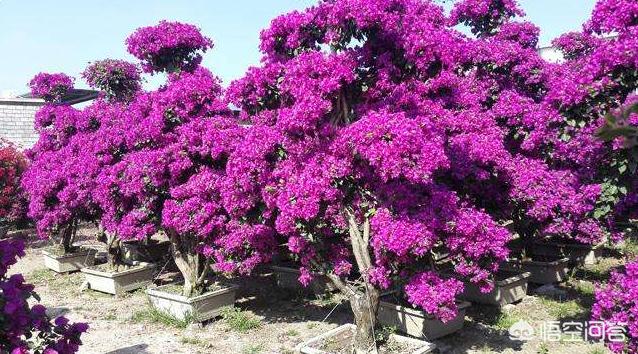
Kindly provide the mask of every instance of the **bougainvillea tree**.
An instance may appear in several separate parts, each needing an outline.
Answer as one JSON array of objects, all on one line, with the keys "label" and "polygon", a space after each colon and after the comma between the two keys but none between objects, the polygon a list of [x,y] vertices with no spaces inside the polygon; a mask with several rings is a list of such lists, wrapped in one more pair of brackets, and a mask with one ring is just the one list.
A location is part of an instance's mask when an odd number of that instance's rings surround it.
[{"label": "bougainvillea tree", "polygon": [[552,129],[559,132],[554,139],[552,157],[556,164],[569,167],[577,172],[581,179],[600,184],[601,190],[593,214],[597,220],[606,221],[613,236],[619,236],[618,231],[622,231],[626,222],[615,210],[619,204],[625,205],[637,197],[633,194],[636,164],[633,156],[636,149],[623,149],[618,142],[597,140],[594,133],[605,124],[605,117],[610,111],[619,107],[638,86],[638,55],[636,35],[638,31],[638,23],[635,2],[626,0],[602,0],[597,2],[590,20],[584,26],[583,31],[567,33],[553,42],[564,54],[567,62],[556,66],[546,101],[558,110],[565,119]]},{"label": "bougainvillea tree", "polygon": [[84,323],[77,323],[71,324],[65,317],[59,317],[52,321],[45,313],[45,307],[39,304],[32,305],[28,302],[32,298],[39,300],[38,296],[33,292],[33,285],[27,284],[21,274],[8,275],[8,269],[17,262],[18,258],[24,255],[24,243],[19,240],[5,239],[0,241],[0,352],[15,354],[39,353],[46,354],[71,354],[77,352],[82,343],[80,339],[81,334],[87,331],[88,325]]},{"label": "bougainvillea tree", "polygon": [[141,78],[139,68],[134,64],[122,60],[110,59],[106,59],[97,61],[88,66],[82,74],[82,76],[90,86],[99,90],[110,100],[119,100],[123,101],[132,99],[137,92],[141,90]]},{"label": "bougainvillea tree", "polygon": [[213,263],[218,271],[249,273],[255,265],[269,258],[274,243],[273,230],[264,225],[245,224],[240,216],[255,219],[259,217],[230,211],[226,208],[227,188],[233,187],[226,174],[226,163],[244,132],[234,119],[227,103],[222,100],[222,92],[219,80],[206,69],[199,66],[200,52],[212,47],[212,42],[201,35],[196,27],[178,23],[161,22],[158,26],[141,28],[127,39],[130,52],[144,61],[145,71],[169,72],[168,82],[156,91],[138,94],[121,117],[122,140],[117,158],[111,166],[102,170],[98,177],[97,199],[103,211],[102,222],[106,230],[123,239],[140,239],[158,232],[165,232],[171,241],[174,259],[184,278],[183,295],[188,296],[200,294],[206,290],[206,278]]},{"label": "bougainvillea tree", "polygon": [[[559,110],[546,101],[554,66],[542,60],[536,51],[539,29],[529,23],[513,21],[522,11],[514,1],[487,0],[458,2],[448,18],[442,7],[428,1],[413,0],[321,1],[317,6],[277,17],[261,35],[262,66],[249,69],[245,77],[232,84],[228,92],[234,103],[243,110],[241,119],[252,123],[247,138],[229,159],[230,173],[241,187],[235,191],[244,209],[263,210],[264,218],[269,218],[300,263],[301,282],[307,284],[316,272],[323,272],[349,297],[357,326],[355,351],[366,352],[374,345],[373,330],[380,291],[401,285],[409,302],[446,321],[456,314],[455,296],[463,289],[460,279],[470,280],[489,290],[487,280],[509,253],[504,244],[511,238],[511,230],[526,236],[560,235],[567,238],[596,243],[604,235],[599,224],[590,217],[601,188],[595,183],[587,184],[572,169],[547,161],[555,126],[564,120]],[[453,278],[441,277],[435,263],[442,255],[453,268]],[[460,23],[470,26],[475,36],[465,36],[453,27]]]},{"label": "bougainvillea tree", "polygon": [[36,223],[38,234],[42,237],[59,236],[61,245],[65,253],[71,251],[77,219],[69,209],[73,203],[67,203],[67,198],[74,198],[70,193],[66,194],[62,193],[67,185],[65,165],[65,147],[73,136],[81,129],[87,128],[81,124],[81,116],[79,111],[67,105],[61,104],[60,99],[67,91],[71,89],[73,80],[64,74],[51,74],[39,73],[31,82],[32,94],[44,98],[47,103],[36,112],[34,127],[40,136],[34,147],[26,152],[31,162],[22,179],[22,185],[29,199],[29,209],[28,214]]},{"label": "bougainvillea tree", "polygon": [[61,73],[50,74],[48,73],[39,73],[28,83],[31,89],[31,93],[35,96],[40,97],[48,102],[59,103],[62,99],[73,87],[74,79],[65,74]]},{"label": "bougainvillea tree", "polygon": [[11,143],[0,138],[0,228],[22,220],[26,211],[26,200],[23,192],[20,186],[20,179],[27,166],[27,162],[25,156]]}]

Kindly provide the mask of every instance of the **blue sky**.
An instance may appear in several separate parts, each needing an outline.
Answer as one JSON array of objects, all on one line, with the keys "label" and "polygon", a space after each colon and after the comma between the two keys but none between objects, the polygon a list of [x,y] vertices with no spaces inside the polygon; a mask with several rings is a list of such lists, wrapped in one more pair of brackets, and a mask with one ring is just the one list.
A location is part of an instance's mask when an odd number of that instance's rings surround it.
[{"label": "blue sky", "polygon": [[[215,48],[205,56],[204,65],[213,70],[226,83],[241,76],[247,67],[259,63],[258,40],[259,33],[276,15],[295,9],[302,9],[312,4],[315,0],[132,0],[56,0],[0,0],[0,91],[11,90],[19,94],[27,91],[26,84],[33,75],[41,71],[54,72],[64,72],[77,77],[89,61],[106,58],[123,58],[134,60],[125,52],[124,39],[138,27],[155,24],[162,19],[175,20],[195,24],[215,42]],[[548,44],[553,38],[566,31],[579,29],[581,25],[589,16],[594,5],[594,0],[520,0],[521,5],[527,13],[528,19],[542,28],[541,45]],[[150,79],[149,85],[157,84],[157,79]],[[82,87],[83,83],[78,78],[77,86]]]}]

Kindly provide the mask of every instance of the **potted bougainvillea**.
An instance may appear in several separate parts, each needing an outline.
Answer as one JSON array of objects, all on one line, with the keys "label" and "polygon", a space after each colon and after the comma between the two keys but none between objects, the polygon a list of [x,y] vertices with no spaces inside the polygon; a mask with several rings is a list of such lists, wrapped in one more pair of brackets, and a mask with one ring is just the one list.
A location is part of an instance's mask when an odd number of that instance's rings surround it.
[{"label": "potted bougainvillea", "polygon": [[[301,267],[299,280],[307,285],[316,274],[325,274],[350,301],[357,329],[339,341],[346,347],[352,344],[356,353],[367,353],[376,346],[372,335],[382,291],[400,286],[400,306],[415,308],[448,322],[458,315],[457,295],[462,292],[464,279],[480,285],[485,293],[491,291],[490,280],[508,254],[506,243],[512,236],[504,224],[520,213],[532,213],[554,197],[547,193],[557,183],[562,186],[563,174],[544,163],[544,157],[532,154],[544,140],[520,130],[521,116],[529,112],[545,118],[544,109],[531,97],[543,90],[533,84],[542,61],[535,52],[535,26],[508,22],[510,15],[521,12],[509,1],[492,11],[489,1],[484,14],[464,14],[464,9],[477,8],[462,1],[450,22],[441,6],[419,1],[351,1],[323,1],[316,7],[278,17],[262,35],[263,66],[250,69],[245,77],[230,86],[230,96],[242,112],[242,120],[252,123],[240,149],[236,150],[228,162],[239,193],[251,196],[246,207],[263,209]],[[476,38],[466,37],[451,26],[467,17],[489,27],[484,34],[478,26]],[[454,277],[444,279],[439,273],[440,261],[452,266]],[[539,188],[530,199],[529,188]],[[539,130],[549,122],[538,120]],[[540,221],[554,222],[550,215]],[[563,188],[573,192],[570,184]]]},{"label": "potted bougainvillea", "polygon": [[141,60],[144,70],[151,73],[168,72],[168,82],[156,91],[138,94],[128,107],[120,122],[123,134],[123,148],[116,163],[103,170],[99,176],[98,197],[103,213],[102,222],[107,232],[115,233],[123,240],[144,238],[157,233],[165,234],[171,242],[171,254],[182,276],[181,282],[147,290],[151,303],[157,308],[181,319],[189,318],[196,321],[204,321],[219,314],[220,308],[234,303],[235,287],[220,276],[213,277],[210,270],[227,273],[236,271],[249,273],[255,265],[270,258],[269,248],[274,242],[272,231],[264,226],[245,225],[242,219],[232,215],[225,205],[230,199],[226,165],[243,133],[223,99],[219,80],[199,64],[202,53],[212,47],[212,41],[202,35],[196,27],[179,23],[162,21],[156,26],[140,28],[127,39],[128,51]]},{"label": "potted bougainvillea", "polygon": [[[91,63],[82,74],[91,87],[100,90],[101,96],[96,102],[82,111],[85,121],[90,122],[92,129],[76,134],[73,143],[83,147],[73,155],[75,164],[82,166],[85,171],[78,188],[83,188],[86,196],[82,205],[85,210],[92,210],[91,216],[98,226],[100,239],[106,244],[107,254],[107,264],[82,268],[86,281],[87,287],[94,290],[117,295],[125,292],[143,288],[152,282],[156,267],[148,262],[132,261],[128,262],[124,255],[121,238],[117,233],[106,231],[102,225],[103,210],[96,195],[103,172],[119,161],[118,156],[122,154],[124,137],[123,114],[141,90],[141,82],[140,69],[135,65],[122,60],[106,59]],[[145,238],[144,243],[149,244]]]},{"label": "potted bougainvillea", "polygon": [[[84,204],[75,202],[84,195],[74,193],[78,185],[69,179],[69,169],[75,170],[76,176],[81,176],[83,166],[71,164],[70,156],[73,148],[69,148],[73,137],[77,132],[91,128],[83,121],[81,112],[67,105],[61,103],[62,97],[73,88],[73,79],[63,74],[51,74],[39,73],[30,83],[32,94],[44,98],[47,103],[36,112],[35,128],[39,135],[38,141],[27,153],[30,163],[22,178],[22,186],[29,199],[28,216],[35,221],[38,235],[43,238],[58,238],[58,243],[43,252],[45,265],[56,272],[71,272],[94,263],[95,251],[76,246],[74,242],[79,222],[91,211],[84,208]],[[81,148],[75,145],[75,149]]]},{"label": "potted bougainvillea", "polygon": [[32,305],[32,299],[39,301],[39,297],[33,291],[33,285],[27,284],[21,274],[8,275],[9,268],[17,262],[18,258],[24,255],[24,244],[21,240],[5,239],[0,241],[0,302],[2,306],[0,313],[0,352],[15,354],[40,353],[52,353],[69,354],[76,353],[82,343],[80,339],[81,334],[87,331],[88,325],[84,323],[70,323],[65,317],[59,317],[52,321],[46,314],[46,308],[39,304]]},{"label": "potted bougainvillea", "polygon": [[[481,0],[457,2],[449,16],[437,5],[419,1],[349,1],[322,1],[315,7],[276,18],[262,34],[263,65],[249,69],[245,77],[231,85],[229,94],[236,106],[242,108],[241,119],[251,124],[241,146],[228,161],[239,195],[251,194],[247,207],[263,210],[264,218],[275,227],[300,267],[300,282],[308,284],[315,274],[325,274],[349,299],[355,317],[354,350],[362,353],[374,348],[373,332],[381,291],[399,286],[404,304],[448,321],[458,313],[455,299],[463,290],[462,282],[474,283],[485,293],[489,293],[499,278],[499,263],[507,264],[507,242],[516,238],[524,244],[510,254],[510,267],[520,273],[550,275],[558,282],[564,277],[570,259],[551,259],[533,253],[534,243],[547,237],[594,245],[606,238],[605,218],[596,214],[605,195],[597,173],[587,173],[604,164],[577,148],[594,135],[572,121],[581,107],[592,108],[591,102],[574,101],[572,87],[589,96],[590,88],[578,88],[577,72],[569,65],[547,63],[537,54],[538,27],[514,18],[523,13],[514,1]],[[469,26],[472,36],[456,31],[456,25]],[[526,277],[512,279],[524,287]]]}]

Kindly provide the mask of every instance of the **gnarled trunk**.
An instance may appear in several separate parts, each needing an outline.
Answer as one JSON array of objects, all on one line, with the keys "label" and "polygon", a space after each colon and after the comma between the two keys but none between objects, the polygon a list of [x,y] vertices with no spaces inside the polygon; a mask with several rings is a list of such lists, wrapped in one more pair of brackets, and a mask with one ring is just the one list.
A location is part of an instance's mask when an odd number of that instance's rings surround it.
[{"label": "gnarled trunk", "polygon": [[184,279],[182,295],[186,297],[192,297],[202,294],[204,290],[205,281],[209,268],[209,259],[204,260],[204,257],[197,252],[196,247],[198,242],[196,238],[190,235],[178,236],[174,231],[167,231],[171,244],[171,249],[174,260]]},{"label": "gnarled trunk", "polygon": [[362,354],[377,353],[376,342],[374,334],[374,330],[376,323],[376,317],[379,304],[379,298],[377,289],[368,289],[372,291],[367,291],[354,296],[350,296],[349,300],[354,316],[356,328],[353,351],[357,354]]},{"label": "gnarled trunk", "polygon": [[375,327],[380,295],[379,290],[369,283],[367,278],[367,274],[372,265],[369,249],[369,242],[370,224],[368,218],[364,221],[361,231],[354,215],[351,211],[346,211],[349,224],[349,232],[352,249],[358,269],[363,276],[362,284],[358,287],[352,284],[348,284],[333,273],[326,274],[331,281],[348,299],[354,315],[356,330],[353,343],[353,353],[358,354],[364,354],[377,353],[376,342],[374,332]]},{"label": "gnarled trunk", "polygon": [[121,245],[121,240],[113,234],[107,233],[105,234],[107,241],[107,263],[110,270],[118,271],[119,266],[123,264],[122,258]]},{"label": "gnarled trunk", "polygon": [[60,244],[65,254],[71,253],[73,250],[73,243],[74,243],[77,230],[77,221],[73,220],[71,223],[62,230],[62,234],[60,240]]}]

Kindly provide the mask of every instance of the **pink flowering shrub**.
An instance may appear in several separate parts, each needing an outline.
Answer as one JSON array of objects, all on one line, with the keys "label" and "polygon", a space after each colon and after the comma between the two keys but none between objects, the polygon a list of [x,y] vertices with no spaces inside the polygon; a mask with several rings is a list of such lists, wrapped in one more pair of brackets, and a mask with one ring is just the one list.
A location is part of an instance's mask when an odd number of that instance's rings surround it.
[{"label": "pink flowering shrub", "polygon": [[88,325],[84,323],[70,323],[65,317],[59,317],[52,321],[47,317],[45,307],[39,304],[30,305],[28,301],[31,297],[40,300],[33,291],[34,287],[26,282],[21,274],[7,275],[9,268],[16,263],[18,258],[24,255],[24,244],[20,240],[5,239],[0,241],[0,351],[4,353],[19,354],[35,353],[52,354],[69,354],[76,353],[82,343],[80,339],[81,334],[87,331]]},{"label": "pink flowering shrub", "polygon": [[515,0],[462,0],[455,4],[450,15],[450,20],[455,24],[462,23],[469,26],[473,33],[491,34],[510,17],[519,16],[524,16],[525,14]]},{"label": "pink flowering shrub", "polygon": [[20,186],[20,179],[22,175],[27,167],[27,161],[24,155],[11,143],[0,138],[0,226],[7,224],[11,224],[25,220],[26,206],[26,202],[24,194]]},{"label": "pink flowering shrub", "polygon": [[133,98],[136,93],[141,90],[141,78],[139,68],[134,64],[122,60],[108,59],[104,59],[91,64],[83,71],[82,76],[91,87],[101,90],[105,95],[107,99],[123,101],[127,101]]},{"label": "pink flowering shrub", "polygon": [[405,290],[409,302],[422,308],[428,313],[432,314],[446,322],[455,318],[457,311],[456,298],[463,290],[463,285],[460,281],[453,279],[444,280],[435,274],[430,272],[416,274],[406,285]]},{"label": "pink flowering shrub", "polygon": [[[638,301],[638,262],[633,262],[626,264],[624,271],[616,271],[612,273],[608,283],[604,286],[597,289],[595,296],[596,301],[592,309],[592,320],[604,322],[606,330],[603,339],[607,341],[609,348],[616,353],[638,353]],[[614,327],[620,327],[625,329],[626,341],[618,341],[618,333],[609,330]]]},{"label": "pink flowering shrub", "polygon": [[623,149],[616,139],[598,140],[595,133],[607,123],[605,117],[628,100],[628,96],[638,88],[638,78],[637,74],[638,54],[635,50],[638,30],[634,1],[601,0],[596,4],[591,19],[585,24],[583,33],[569,33],[558,38],[555,43],[565,54],[566,62],[553,67],[546,101],[560,113],[564,119],[548,129],[553,132],[551,155],[554,164],[569,167],[583,182],[600,185],[600,192],[591,215],[599,222],[606,225],[613,239],[617,238],[626,221],[621,214],[614,213],[618,204],[630,198],[635,182],[635,169],[632,149]]},{"label": "pink flowering shrub", "polygon": [[61,73],[52,74],[44,73],[39,73],[28,83],[31,89],[31,93],[35,96],[43,98],[45,101],[57,103],[73,88],[73,78]]},{"label": "pink flowering shrub", "polygon": [[202,53],[213,47],[213,41],[201,34],[198,28],[192,25],[176,22],[161,21],[158,25],[140,28],[126,40],[128,51],[142,62],[142,67],[145,72],[155,72],[182,70],[190,71],[197,68],[202,59]]}]

